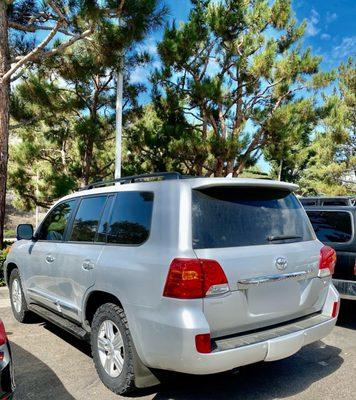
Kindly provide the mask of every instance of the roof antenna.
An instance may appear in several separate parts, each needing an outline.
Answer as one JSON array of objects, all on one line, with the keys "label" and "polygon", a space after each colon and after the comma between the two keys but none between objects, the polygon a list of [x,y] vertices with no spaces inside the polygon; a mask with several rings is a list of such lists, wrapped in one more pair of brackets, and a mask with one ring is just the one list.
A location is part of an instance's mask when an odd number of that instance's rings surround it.
[{"label": "roof antenna", "polygon": [[228,178],[232,178],[233,177],[233,173],[231,172],[225,177]]}]

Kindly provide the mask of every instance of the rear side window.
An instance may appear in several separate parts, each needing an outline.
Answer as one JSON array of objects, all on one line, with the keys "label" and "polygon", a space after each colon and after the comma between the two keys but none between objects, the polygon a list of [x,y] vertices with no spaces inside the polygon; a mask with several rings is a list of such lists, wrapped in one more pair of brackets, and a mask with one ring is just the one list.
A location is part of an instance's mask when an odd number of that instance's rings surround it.
[{"label": "rear side window", "polygon": [[352,237],[352,227],[351,216],[348,212],[336,211],[306,211],[314,228],[316,234],[319,240],[323,242],[332,242],[341,243],[348,242]]},{"label": "rear side window", "polygon": [[93,242],[95,237],[96,232],[106,200],[107,196],[97,196],[93,197],[83,198],[77,211],[73,224],[72,232],[69,241],[76,241]]},{"label": "rear side window", "polygon": [[287,191],[268,188],[232,187],[215,187],[202,190],[193,190],[192,198],[193,204],[192,212],[193,232],[193,247],[197,249],[202,248],[212,248],[246,246],[313,240],[313,236],[304,211],[294,195]]},{"label": "rear side window", "polygon": [[108,230],[109,226],[110,210],[111,212],[112,203],[114,199],[114,195],[110,195],[106,203],[105,208],[103,212],[99,227],[97,233],[96,241],[105,243],[106,241],[106,237]]},{"label": "rear side window", "polygon": [[147,240],[150,231],[153,205],[153,193],[149,192],[123,192],[118,193],[113,205],[109,226],[107,230],[107,243],[113,243],[125,245],[137,245],[141,244]]}]

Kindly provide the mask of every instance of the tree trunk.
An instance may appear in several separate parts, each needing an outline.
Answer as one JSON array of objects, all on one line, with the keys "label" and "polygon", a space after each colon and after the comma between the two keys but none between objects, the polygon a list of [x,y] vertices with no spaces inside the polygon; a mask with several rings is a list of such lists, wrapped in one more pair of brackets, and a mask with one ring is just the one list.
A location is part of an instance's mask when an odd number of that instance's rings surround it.
[{"label": "tree trunk", "polygon": [[226,171],[226,175],[231,174],[229,173],[233,174],[234,172],[234,160],[228,160],[227,162]]},{"label": "tree trunk", "polygon": [[243,171],[245,167],[245,161],[241,161],[237,168],[236,167],[236,171],[234,175],[235,176],[239,176]]},{"label": "tree trunk", "polygon": [[8,146],[9,130],[9,106],[10,86],[9,81],[3,82],[2,78],[9,68],[8,30],[7,11],[7,2],[1,0],[0,3],[0,248],[3,248],[3,236],[5,220],[6,189],[7,183]]},{"label": "tree trunk", "polygon": [[90,138],[87,143],[86,152],[85,150],[84,170],[84,184],[88,186],[89,182],[91,175],[91,170],[93,154],[93,142],[92,138]]},{"label": "tree trunk", "polygon": [[220,156],[218,157],[216,161],[216,165],[214,175],[216,177],[222,177],[223,175],[224,163]]}]

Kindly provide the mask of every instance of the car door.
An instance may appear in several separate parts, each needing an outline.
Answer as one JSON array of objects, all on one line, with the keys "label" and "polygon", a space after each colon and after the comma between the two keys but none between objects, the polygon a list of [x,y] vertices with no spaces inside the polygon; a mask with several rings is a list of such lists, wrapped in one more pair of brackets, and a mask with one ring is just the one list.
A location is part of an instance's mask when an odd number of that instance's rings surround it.
[{"label": "car door", "polygon": [[69,220],[76,203],[75,199],[71,200],[65,201],[57,205],[49,212],[40,226],[36,233],[36,241],[32,242],[29,248],[28,255],[28,268],[24,268],[24,273],[25,281],[30,301],[40,304],[52,309],[56,309],[55,284],[52,278],[53,271],[58,265],[58,246],[62,241],[65,235]]},{"label": "car door", "polygon": [[95,270],[97,262],[102,250],[104,243],[96,240],[98,227],[104,210],[109,208],[110,201],[107,195],[88,196],[81,198],[74,216],[65,241],[57,244],[57,265],[52,270],[53,291],[57,300],[57,311],[67,317],[77,321],[81,321],[82,306],[86,291],[95,283]]}]

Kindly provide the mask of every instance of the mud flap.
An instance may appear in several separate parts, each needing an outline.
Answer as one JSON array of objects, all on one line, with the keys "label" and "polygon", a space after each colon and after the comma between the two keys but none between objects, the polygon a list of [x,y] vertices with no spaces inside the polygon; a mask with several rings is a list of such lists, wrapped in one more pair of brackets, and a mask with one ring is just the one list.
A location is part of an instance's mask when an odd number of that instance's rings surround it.
[{"label": "mud flap", "polygon": [[160,384],[159,380],[150,369],[143,364],[138,355],[134,346],[134,364],[135,384],[136,388],[140,389],[154,386]]}]

